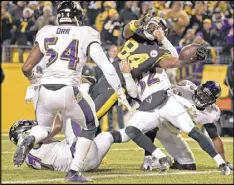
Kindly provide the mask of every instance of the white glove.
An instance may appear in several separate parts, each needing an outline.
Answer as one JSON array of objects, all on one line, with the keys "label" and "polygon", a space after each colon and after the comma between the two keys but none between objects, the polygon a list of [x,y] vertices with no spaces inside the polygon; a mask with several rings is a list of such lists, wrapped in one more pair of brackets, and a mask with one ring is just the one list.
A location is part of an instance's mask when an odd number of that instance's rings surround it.
[{"label": "white glove", "polygon": [[122,105],[126,106],[129,111],[131,114],[132,115],[133,115],[133,111],[132,108],[126,98],[126,95],[123,93],[122,93],[118,95],[118,106]]},{"label": "white glove", "polygon": [[144,159],[143,163],[141,167],[142,170],[146,171],[147,170],[152,171],[153,167],[152,166],[152,157],[150,156],[145,156]]},{"label": "white glove", "polygon": [[41,81],[42,74],[34,72],[32,72],[32,74],[29,78],[28,76],[28,81],[29,79],[30,83],[35,85],[36,84],[40,84],[40,79]]}]

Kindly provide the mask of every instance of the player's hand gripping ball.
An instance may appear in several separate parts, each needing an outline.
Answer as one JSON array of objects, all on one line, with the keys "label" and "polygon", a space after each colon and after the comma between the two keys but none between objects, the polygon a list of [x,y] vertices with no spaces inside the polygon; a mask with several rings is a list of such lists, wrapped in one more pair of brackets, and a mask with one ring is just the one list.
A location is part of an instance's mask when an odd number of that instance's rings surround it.
[{"label": "player's hand gripping ball", "polygon": [[187,64],[191,64],[204,61],[207,57],[208,50],[206,46],[204,45],[193,43],[188,45],[184,47],[183,47],[179,54],[179,60],[180,60]]}]

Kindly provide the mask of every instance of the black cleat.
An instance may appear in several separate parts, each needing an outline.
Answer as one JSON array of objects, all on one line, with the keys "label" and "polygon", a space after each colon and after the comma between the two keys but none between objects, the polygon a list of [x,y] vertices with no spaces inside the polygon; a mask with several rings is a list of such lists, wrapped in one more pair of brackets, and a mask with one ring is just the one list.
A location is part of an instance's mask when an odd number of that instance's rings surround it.
[{"label": "black cleat", "polygon": [[165,172],[169,169],[170,165],[169,165],[167,157],[164,157],[162,158],[159,159],[160,166],[161,164],[160,171],[161,173]]},{"label": "black cleat", "polygon": [[13,162],[16,167],[17,167],[21,166],[24,162],[26,157],[29,152],[33,147],[35,142],[35,137],[33,136],[27,136],[22,142],[19,147],[18,146],[16,153],[15,151]]}]

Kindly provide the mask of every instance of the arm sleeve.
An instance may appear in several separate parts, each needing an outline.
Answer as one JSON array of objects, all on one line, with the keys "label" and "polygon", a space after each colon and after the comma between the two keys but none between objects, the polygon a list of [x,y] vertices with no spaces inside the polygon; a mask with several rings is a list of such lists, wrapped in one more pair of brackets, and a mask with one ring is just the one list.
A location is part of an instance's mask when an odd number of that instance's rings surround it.
[{"label": "arm sleeve", "polygon": [[164,39],[162,41],[163,46],[168,50],[169,50],[172,56],[177,57],[179,56],[176,49],[166,37],[164,37]]},{"label": "arm sleeve", "polygon": [[92,43],[90,46],[90,55],[91,57],[98,66],[103,72],[108,82],[111,86],[116,92],[118,95],[123,94],[122,86],[119,78],[113,65],[109,62],[107,57],[100,45],[101,44],[96,43]]},{"label": "arm sleeve", "polygon": [[132,77],[131,73],[123,73],[124,78],[126,83],[126,88],[128,93],[131,97],[136,98],[138,95],[138,91],[137,86],[135,82]]}]

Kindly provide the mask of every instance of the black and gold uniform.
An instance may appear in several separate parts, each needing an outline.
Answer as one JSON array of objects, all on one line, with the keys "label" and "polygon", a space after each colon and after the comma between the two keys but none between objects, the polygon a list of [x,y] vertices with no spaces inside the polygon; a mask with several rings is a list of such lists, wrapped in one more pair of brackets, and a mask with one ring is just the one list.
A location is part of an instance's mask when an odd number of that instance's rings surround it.
[{"label": "black and gold uniform", "polygon": [[[128,58],[129,59],[132,70],[131,72],[134,79],[136,79],[140,77],[142,73],[147,72],[152,68],[159,67],[158,63],[163,57],[167,56],[171,56],[170,52],[166,48],[160,47],[156,40],[152,41],[148,40],[144,35],[142,30],[138,29],[132,37],[127,40],[122,48],[118,54],[113,64],[120,79],[122,85],[125,90],[125,81],[122,73],[119,66],[119,62],[124,59]],[[92,90],[91,95],[94,101],[96,109],[98,119],[100,119],[107,113],[109,109],[117,103],[118,96],[108,83],[103,75],[98,82]]]}]

